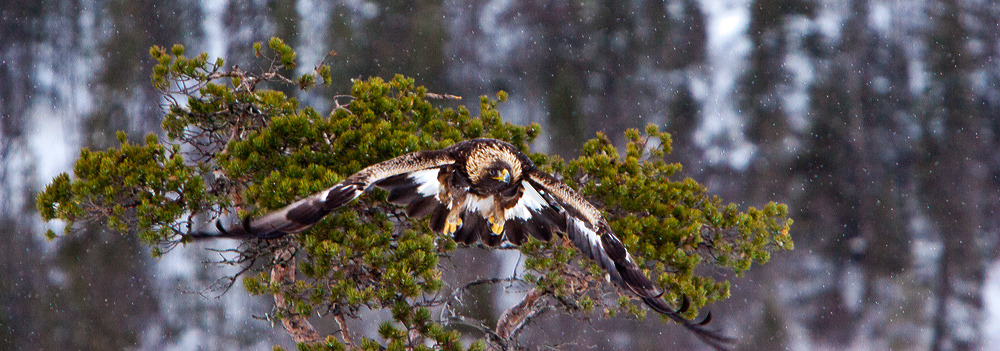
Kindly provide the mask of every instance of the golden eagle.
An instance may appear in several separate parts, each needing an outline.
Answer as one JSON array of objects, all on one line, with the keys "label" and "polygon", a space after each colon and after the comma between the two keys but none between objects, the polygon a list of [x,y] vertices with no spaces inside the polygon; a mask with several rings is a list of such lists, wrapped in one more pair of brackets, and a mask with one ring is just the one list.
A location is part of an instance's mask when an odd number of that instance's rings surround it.
[{"label": "golden eagle", "polygon": [[678,309],[674,309],[661,298],[663,291],[645,276],[597,209],[574,190],[551,175],[540,171],[529,158],[512,145],[498,140],[481,138],[460,142],[441,150],[416,152],[397,157],[365,168],[330,188],[257,218],[245,218],[240,225],[227,227],[217,220],[216,231],[196,231],[191,237],[274,238],[308,229],[328,214],[376,186],[389,191],[388,202],[406,206],[405,212],[408,217],[420,218],[430,215],[430,227],[436,232],[450,235],[458,242],[470,244],[480,241],[489,246],[496,246],[506,241],[517,246],[524,243],[530,235],[542,241],[551,240],[554,232],[565,233],[577,248],[606,271],[611,281],[630,290],[654,310],[685,326],[708,344],[718,349],[725,348],[732,340],[705,327],[710,320],[710,314],[698,323],[679,316],[689,307],[686,297]]}]

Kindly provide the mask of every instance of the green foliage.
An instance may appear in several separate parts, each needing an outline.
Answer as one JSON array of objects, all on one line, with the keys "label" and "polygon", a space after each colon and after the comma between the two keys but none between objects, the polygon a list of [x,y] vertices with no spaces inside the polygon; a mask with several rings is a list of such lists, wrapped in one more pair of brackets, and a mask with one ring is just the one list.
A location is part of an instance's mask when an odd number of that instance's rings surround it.
[{"label": "green foliage", "polygon": [[[690,178],[677,182],[670,178],[682,169],[679,164],[666,163],[662,158],[670,149],[670,136],[650,124],[642,134],[634,128],[626,132],[627,142],[624,158],[602,133],[585,143],[580,156],[564,165],[555,160],[548,164],[549,170],[561,174],[564,180],[602,208],[613,230],[631,252],[640,266],[648,269],[647,274],[667,290],[666,299],[678,301],[686,295],[693,304],[687,315],[693,318],[703,305],[729,297],[729,282],[694,274],[695,269],[706,259],[711,259],[713,265],[731,269],[739,275],[749,269],[753,262],[767,263],[774,248],[790,250],[793,246],[788,230],[792,222],[787,216],[786,205],[767,203],[763,209],[749,208],[746,212],[740,213],[734,204],[723,205],[720,198],[708,195],[706,189]],[[546,243],[530,242],[521,248],[527,255],[526,268],[546,273],[538,282],[539,287],[552,290],[557,296],[563,291],[564,279],[567,266],[578,255],[566,253],[571,247]],[[625,298],[617,304],[627,313],[641,317],[646,311]],[[601,278],[605,273],[595,265],[591,265],[588,273]],[[575,295],[567,298],[572,301],[590,301]],[[580,303],[579,307],[586,309],[590,303]]]},{"label": "green foliage", "polygon": [[[318,79],[330,84],[330,67],[321,64],[314,72],[294,78],[281,75],[294,66],[295,53],[279,39],[270,39],[266,50],[258,43],[254,45],[255,55],[271,65],[265,72],[224,71],[222,58],[210,64],[205,53],[188,60],[179,44],[168,50],[155,46],[150,52],[156,63],[151,80],[169,102],[163,124],[167,145],[151,135],[144,145],[132,145],[121,136],[121,148],[97,152],[82,150],[72,177],[59,174],[38,198],[38,208],[45,220],[63,219],[69,232],[81,221],[98,221],[122,233],[133,232],[155,247],[184,241],[180,235],[190,230],[194,214],[234,208],[242,215],[259,215],[326,188],[368,165],[417,150],[438,149],[469,138],[488,137],[507,141],[524,151],[539,132],[538,125],[518,126],[503,122],[496,105],[508,96],[500,91],[495,99],[481,97],[477,117],[464,107],[440,109],[427,100],[427,91],[409,78],[355,80],[349,98],[337,97],[336,109],[325,116],[270,86],[309,89]],[[729,283],[694,273],[704,261],[742,274],[754,262],[766,262],[773,249],[792,249],[786,206],[772,203],[740,213],[734,204],[724,206],[693,179],[673,180],[681,166],[662,161],[670,146],[670,136],[651,125],[643,133],[630,129],[624,157],[602,134],[584,144],[581,156],[568,162],[542,154],[528,154],[541,168],[557,174],[604,210],[609,223],[648,274],[668,290],[668,298],[689,297],[696,308],[728,296]],[[441,280],[440,258],[458,246],[450,239],[431,232],[426,220],[407,220],[400,209],[385,202],[385,192],[378,190],[344,207],[293,240],[251,243],[243,256],[266,255],[281,247],[295,249],[300,280],[284,285],[272,284],[266,270],[243,279],[250,293],[282,295],[292,310],[275,311],[274,316],[325,314],[353,317],[363,308],[391,310],[393,319],[379,327],[381,341],[359,340],[357,348],[462,350],[458,332],[432,316],[429,309],[448,303],[453,290]],[[581,261],[574,248],[560,240],[545,243],[531,240],[520,249],[527,254],[525,281],[550,294],[567,308],[643,317],[647,310],[629,295],[608,298],[614,287],[603,282],[603,272],[589,261]],[[346,346],[331,335],[324,343],[297,346],[301,350],[342,350]],[[468,348],[485,349],[479,341]]]},{"label": "green foliage", "polygon": [[61,219],[67,222],[66,231],[70,231],[79,221],[100,220],[109,228],[121,232],[135,231],[146,243],[156,243],[161,238],[174,236],[181,233],[177,220],[187,211],[200,211],[210,196],[205,191],[205,186],[198,171],[186,165],[176,147],[166,148],[155,135],[148,135],[145,145],[134,145],[128,142],[124,132],[118,132],[121,148],[95,152],[84,148],[74,166],[74,181],[65,173],[57,176],[38,197],[37,204],[39,212],[44,220]]}]

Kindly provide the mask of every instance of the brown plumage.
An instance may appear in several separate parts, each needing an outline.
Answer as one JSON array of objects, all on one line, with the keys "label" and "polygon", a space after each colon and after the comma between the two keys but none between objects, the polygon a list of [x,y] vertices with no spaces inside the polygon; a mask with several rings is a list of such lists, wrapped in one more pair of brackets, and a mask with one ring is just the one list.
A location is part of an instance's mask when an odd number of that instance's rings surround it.
[{"label": "brown plumage", "polygon": [[215,223],[217,231],[200,231],[193,233],[193,237],[273,238],[310,228],[332,211],[349,202],[375,186],[389,191],[388,201],[405,207],[406,216],[418,218],[429,216],[432,230],[450,235],[458,242],[473,244],[478,241],[490,246],[496,246],[506,241],[517,246],[524,243],[529,235],[544,241],[552,240],[552,233],[564,233],[580,251],[606,271],[611,281],[630,290],[654,310],[669,317],[691,330],[708,344],[718,349],[726,348],[732,340],[705,328],[710,316],[697,323],[680,317],[689,305],[685,297],[679,309],[673,309],[660,297],[663,291],[645,276],[597,209],[571,188],[552,176],[542,172],[522,153],[509,143],[491,139],[473,139],[457,143],[443,150],[414,152],[367,167],[328,189],[255,219],[244,219],[239,225],[226,227],[220,222]]}]

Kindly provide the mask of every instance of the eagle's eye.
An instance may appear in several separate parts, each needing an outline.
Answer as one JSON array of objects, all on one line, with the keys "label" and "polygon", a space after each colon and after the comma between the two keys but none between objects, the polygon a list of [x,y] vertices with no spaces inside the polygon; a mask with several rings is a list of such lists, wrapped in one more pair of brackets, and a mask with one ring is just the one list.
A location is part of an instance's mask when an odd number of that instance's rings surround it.
[{"label": "eagle's eye", "polygon": [[505,168],[501,169],[494,172],[494,176],[493,179],[501,181],[505,183],[510,183],[511,179],[511,176],[509,171]]}]

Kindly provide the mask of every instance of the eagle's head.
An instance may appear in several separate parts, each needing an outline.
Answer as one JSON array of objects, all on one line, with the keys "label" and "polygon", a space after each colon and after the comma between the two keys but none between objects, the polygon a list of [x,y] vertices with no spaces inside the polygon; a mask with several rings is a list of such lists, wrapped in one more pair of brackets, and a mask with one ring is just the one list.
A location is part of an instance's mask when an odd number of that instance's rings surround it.
[{"label": "eagle's head", "polygon": [[485,176],[480,178],[476,185],[482,193],[491,194],[499,193],[511,188],[514,183],[514,170],[512,166],[505,162],[499,161],[493,163],[485,169]]},{"label": "eagle's head", "polygon": [[511,172],[509,168],[502,166],[498,168],[491,171],[492,179],[500,181],[506,184],[510,184],[511,180]]}]

